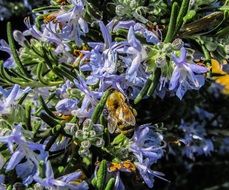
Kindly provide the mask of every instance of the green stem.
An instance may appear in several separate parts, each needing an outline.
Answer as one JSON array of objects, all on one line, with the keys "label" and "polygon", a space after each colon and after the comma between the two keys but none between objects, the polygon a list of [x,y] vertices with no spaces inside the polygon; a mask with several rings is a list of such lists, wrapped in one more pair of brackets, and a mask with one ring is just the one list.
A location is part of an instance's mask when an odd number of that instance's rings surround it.
[{"label": "green stem", "polygon": [[57,66],[60,68],[63,73],[67,76],[68,74],[69,78],[73,78],[71,79],[73,80],[77,78],[77,74],[76,76],[75,73],[73,71],[69,71],[66,67],[67,66],[61,65]]},{"label": "green stem", "polygon": [[32,82],[34,80],[29,79],[24,76],[22,76],[24,75],[20,73],[15,71],[16,70],[10,70],[11,73],[12,71],[12,73],[20,78],[25,79],[23,80]]},{"label": "green stem", "polygon": [[174,2],[172,6],[172,8],[169,24],[168,29],[164,42],[167,43],[171,42],[173,39],[174,35],[174,31],[176,27],[176,17],[178,10],[178,3],[176,2]]},{"label": "green stem", "polygon": [[38,168],[39,172],[41,178],[45,178],[46,175],[45,174],[46,169],[45,171],[45,165],[44,161],[40,161],[39,164]]},{"label": "green stem", "polygon": [[19,68],[22,73],[28,78],[30,78],[29,74],[23,65],[20,59],[16,49],[15,43],[13,37],[12,25],[11,22],[8,22],[7,25],[7,37],[9,44],[14,60],[16,64]]},{"label": "green stem", "polygon": [[32,131],[31,118],[31,105],[27,106],[26,107],[26,126],[28,130]]},{"label": "green stem", "polygon": [[[205,58],[205,63],[209,69],[210,68],[211,68],[211,58],[210,54],[206,47],[203,45],[201,45]],[[211,69],[210,70],[207,74],[208,77],[211,77],[212,75],[212,69]]]},{"label": "green stem", "polygon": [[115,183],[115,179],[113,178],[111,178],[108,182],[105,188],[105,190],[112,190],[114,187]]},{"label": "green stem", "polygon": [[[211,67],[211,57],[210,53],[205,46],[203,41],[199,36],[196,40],[198,44],[199,42],[199,44],[201,47],[204,54],[205,59],[205,63],[210,69]],[[212,73],[212,69],[209,70],[211,71],[206,74],[208,75],[206,76],[211,77]]]},{"label": "green stem", "polygon": [[56,120],[52,117],[48,115],[44,112],[41,112],[40,114],[40,118],[51,127],[53,128],[54,127],[59,124],[60,124],[60,122]]},{"label": "green stem", "polygon": [[41,29],[41,25],[40,21],[43,20],[46,15],[49,15],[47,14],[43,14],[45,15],[40,15],[35,18],[35,23],[36,27],[40,30]]},{"label": "green stem", "polygon": [[[28,81],[23,81],[19,78],[14,78],[12,77],[6,72],[4,66],[3,68],[3,63],[0,62],[0,74],[2,75],[3,79],[5,79],[8,83],[13,84],[18,84],[22,87],[26,87],[30,86],[32,88],[46,87],[47,85],[44,84],[36,81],[26,82]],[[55,86],[57,85],[56,82],[55,83],[51,84],[53,83],[50,83],[50,87],[51,85]],[[60,85],[62,83],[61,81]]]},{"label": "green stem", "polygon": [[26,98],[29,93],[28,91],[26,94],[24,94],[20,99],[19,98],[18,105],[22,105],[22,104]]},{"label": "green stem", "polygon": [[53,66],[48,56],[48,53],[44,46],[42,44],[43,58],[45,61],[45,62],[49,67],[51,70],[53,67]]},{"label": "green stem", "polygon": [[102,160],[99,167],[97,174],[97,175],[96,179],[97,177],[96,183],[97,181],[97,186],[98,190],[103,190],[105,186],[106,181],[107,169],[107,162],[106,160]]},{"label": "green stem", "polygon": [[43,109],[44,109],[47,114],[56,119],[60,120],[62,118],[60,118],[53,114],[53,113],[48,107],[46,103],[42,97],[43,96],[39,96],[39,100]]},{"label": "green stem", "polygon": [[100,116],[102,113],[106,103],[107,99],[111,93],[113,91],[110,89],[106,91],[102,97],[99,102],[96,106],[93,112],[91,117],[92,123],[96,124],[100,117]]},{"label": "green stem", "polygon": [[51,10],[51,11],[55,10],[59,10],[60,8],[60,6],[47,6],[43,7],[40,7],[32,10],[33,13],[35,13],[43,11]]},{"label": "green stem", "polygon": [[72,81],[76,78],[74,77],[69,73],[71,72],[67,72],[61,68],[57,66],[54,66],[53,68],[53,72],[59,76],[59,77],[63,78],[63,76],[70,80],[71,81]]},{"label": "green stem", "polygon": [[45,80],[43,77],[42,70],[43,72],[43,64],[44,63],[40,62],[37,67],[37,76],[40,82],[45,85],[50,86],[55,86],[63,83],[63,81],[50,82]]},{"label": "green stem", "polygon": [[[50,95],[45,103],[46,104],[47,104],[55,97],[55,93],[54,93]],[[35,113],[35,115],[39,114],[43,107],[41,105]]]},{"label": "green stem", "polygon": [[189,4],[190,0],[182,0],[181,8],[180,8],[178,16],[176,22],[175,32],[174,35],[177,33],[183,24],[183,19],[187,13],[188,12]]},{"label": "green stem", "polygon": [[161,69],[160,68],[156,68],[155,73],[154,71],[154,76],[152,80],[152,82],[147,92],[147,96],[151,96],[154,92],[155,90],[158,85],[160,79],[161,73]]},{"label": "green stem", "polygon": [[0,72],[2,76],[5,80],[11,84],[18,84],[20,85],[24,82],[20,81],[20,78],[14,78],[9,75],[6,71],[2,62],[0,62]]},{"label": "green stem", "polygon": [[216,34],[217,37],[223,37],[229,33],[229,26],[224,27],[221,31],[220,29]]},{"label": "green stem", "polygon": [[60,135],[62,127],[61,125],[58,125],[54,128],[56,129],[55,134],[52,135],[50,139],[46,145],[45,150],[48,151],[52,146],[55,142],[59,135]]},{"label": "green stem", "polygon": [[147,93],[149,88],[153,81],[154,74],[151,74],[147,80],[143,87],[137,96],[134,101],[134,104],[138,104],[144,97]]},{"label": "green stem", "polygon": [[41,83],[45,85],[50,85],[48,84],[50,83],[45,80],[44,79],[42,75],[43,68],[43,64],[44,63],[40,62],[37,67],[37,75],[38,79]]}]

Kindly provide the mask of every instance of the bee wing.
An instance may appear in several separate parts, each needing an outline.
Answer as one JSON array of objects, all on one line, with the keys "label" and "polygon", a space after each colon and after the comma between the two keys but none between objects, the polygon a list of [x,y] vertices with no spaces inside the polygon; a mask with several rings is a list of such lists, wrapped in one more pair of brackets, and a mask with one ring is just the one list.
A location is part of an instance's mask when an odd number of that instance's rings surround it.
[{"label": "bee wing", "polygon": [[110,115],[108,115],[108,130],[112,135],[114,133],[117,127],[117,124],[118,122],[116,118]]},{"label": "bee wing", "polygon": [[120,107],[119,116],[120,120],[121,120],[125,123],[129,125],[134,126],[136,123],[135,117],[133,113],[129,107],[127,107],[129,106],[124,104]]}]

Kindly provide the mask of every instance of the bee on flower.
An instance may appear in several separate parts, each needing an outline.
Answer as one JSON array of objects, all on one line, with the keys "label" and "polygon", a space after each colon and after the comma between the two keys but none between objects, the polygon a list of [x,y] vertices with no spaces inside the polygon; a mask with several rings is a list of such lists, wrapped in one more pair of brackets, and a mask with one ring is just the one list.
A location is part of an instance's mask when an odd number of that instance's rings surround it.
[{"label": "bee on flower", "polygon": [[114,91],[108,98],[106,102],[106,106],[108,111],[108,128],[110,133],[114,133],[115,132],[120,133],[120,132],[124,134],[128,134],[133,133],[136,122],[135,116],[137,115],[136,110],[135,110],[130,106],[127,104],[125,96],[120,92],[118,91]]}]

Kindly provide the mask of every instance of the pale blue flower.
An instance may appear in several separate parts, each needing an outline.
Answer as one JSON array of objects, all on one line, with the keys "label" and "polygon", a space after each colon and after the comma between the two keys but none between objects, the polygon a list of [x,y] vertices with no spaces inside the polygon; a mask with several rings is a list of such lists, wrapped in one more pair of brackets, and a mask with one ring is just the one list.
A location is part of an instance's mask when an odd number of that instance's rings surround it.
[{"label": "pale blue flower", "polygon": [[139,92],[142,87],[145,83],[149,75],[149,74],[145,72],[144,63],[147,57],[146,49],[145,48],[135,36],[133,29],[133,26],[129,29],[127,41],[121,42],[120,41],[121,46],[120,44],[116,49],[116,51],[120,54],[119,58],[124,64],[121,66],[125,69],[125,73],[121,74],[121,76],[124,76],[125,80],[122,80],[120,85],[123,89],[125,93],[130,92],[129,98],[134,99]]},{"label": "pale blue flower", "polygon": [[144,181],[147,185],[149,188],[153,188],[154,184],[154,178],[156,177],[161,179],[167,181],[164,177],[164,174],[160,172],[156,171],[154,171],[149,167],[151,167],[151,163],[150,159],[146,158],[148,159],[146,159],[141,162],[135,162],[135,164],[140,174]]},{"label": "pale blue flower", "polygon": [[77,108],[78,100],[74,99],[70,99],[67,98],[60,100],[55,107],[57,111],[58,112],[62,114],[63,114],[67,115],[71,113],[71,111]]},{"label": "pale blue flower", "polygon": [[187,90],[193,90],[191,89],[199,90],[204,84],[204,77],[202,74],[207,72],[209,70],[205,67],[194,64],[187,63],[186,58],[186,50],[183,46],[181,49],[181,53],[180,57],[175,56],[173,53],[172,58],[175,64],[176,64],[170,80],[170,85],[169,90],[175,90],[177,95],[181,100]]},{"label": "pale blue flower", "polygon": [[87,85],[85,80],[83,77],[79,76],[78,77],[78,78],[74,80],[74,83],[77,88],[78,89],[79,89],[84,96],[82,102],[81,107],[78,108],[73,110],[72,111],[71,113],[76,116],[80,118],[86,118],[90,117],[94,109],[97,104],[98,100],[102,97],[103,92],[93,91],[90,90],[88,85]]},{"label": "pale blue flower", "polygon": [[[46,160],[48,155],[45,151],[45,147],[44,145],[32,142],[26,140],[23,133],[23,129],[21,125],[20,124],[13,127],[12,131],[9,135],[1,136],[0,138],[0,142],[6,144],[8,144],[9,149],[12,154],[6,166],[6,171],[8,171],[13,170],[16,166],[16,170],[18,177],[22,178],[24,183],[29,185],[32,181],[32,176],[35,175],[37,169],[39,165],[40,160]],[[23,160],[21,159],[26,158],[27,161],[24,163],[18,164]],[[16,145],[16,149],[14,151],[14,145]],[[35,153],[35,151],[39,151],[39,153]]]},{"label": "pale blue flower", "polygon": [[104,43],[98,42],[87,43],[93,48],[91,51],[83,51],[84,55],[85,55],[83,59],[84,61],[89,59],[90,60],[88,64],[82,64],[85,62],[82,62],[80,67],[82,71],[90,72],[90,74],[86,79],[86,83],[89,85],[99,85],[98,92],[103,92],[107,90],[107,88],[111,87],[120,91],[124,94],[128,93],[128,97],[132,98],[136,97],[139,92],[147,79],[148,75],[145,71],[143,64],[147,56],[145,48],[135,36],[133,30],[133,26],[129,31],[128,36],[128,40],[123,41],[119,42],[112,42],[111,32],[113,23],[112,21],[106,26],[100,20],[99,24],[102,35],[104,39]]},{"label": "pale blue flower", "polygon": [[6,42],[5,40],[0,40],[0,51],[3,51],[9,54],[11,56],[6,60],[4,61],[3,66],[8,69],[15,67],[16,64],[15,64],[13,56],[11,50],[9,46]]},{"label": "pale blue flower", "polygon": [[195,155],[200,156],[198,155],[203,155],[207,156],[211,154],[214,150],[214,148],[212,140],[208,138],[206,138],[207,135],[205,130],[203,126],[201,126],[198,122],[190,123],[185,123],[183,120],[179,128],[183,131],[184,135],[184,137],[179,140],[183,143],[184,143],[185,146],[183,150],[182,151],[183,155],[187,156],[189,158],[194,160],[195,159]]},{"label": "pale blue flower", "polygon": [[8,147],[12,154],[14,152],[13,149],[13,144],[15,143],[20,144],[18,143],[23,143],[25,140],[23,134],[22,136],[21,128],[23,128],[19,125],[18,125],[14,127],[10,135],[5,136],[1,136],[0,138],[0,142],[3,143],[9,144],[8,145]]},{"label": "pale blue flower", "polygon": [[30,20],[28,16],[24,21],[27,28],[23,33],[24,36],[31,36],[36,39],[40,41],[51,43],[55,45],[55,50],[54,50],[51,52],[57,56],[59,60],[58,59],[59,62],[72,63],[74,60],[74,56],[69,52],[70,50],[70,48],[63,39],[63,38],[59,32],[60,31],[56,24],[52,22],[50,22],[46,24],[42,24],[40,29],[37,28],[36,25],[32,25],[30,22]]},{"label": "pale blue flower", "polygon": [[74,83],[77,88],[78,89],[84,94],[88,96],[89,96],[89,97],[93,103],[96,103],[96,100],[100,98],[101,96],[102,98],[102,93],[100,92],[93,91],[89,89],[89,85],[88,87],[86,80],[83,77],[79,75],[77,78],[78,79],[74,79]]},{"label": "pale blue flower", "polygon": [[130,45],[131,46],[127,49],[126,53],[131,55],[131,54],[133,55],[133,59],[130,67],[127,74],[130,75],[131,75],[137,72],[140,65],[147,57],[146,51],[144,47],[142,46],[140,42],[135,36],[133,28],[131,27],[129,30],[127,38]]},{"label": "pale blue flower", "polygon": [[115,32],[119,30],[120,29],[130,29],[128,28],[133,27],[133,29],[136,34],[140,34],[141,35],[145,38],[148,43],[156,44],[160,42],[159,37],[158,39],[159,33],[158,35],[156,31],[154,31],[154,32],[147,29],[146,26],[140,23],[136,23],[136,22],[132,20],[127,20],[129,21],[119,21],[114,27],[113,31]]},{"label": "pale blue flower", "polygon": [[0,94],[2,94],[2,99],[0,101],[0,114],[6,114],[10,113],[11,107],[11,106],[15,104],[18,99],[22,97],[25,93],[27,93],[32,89],[29,87],[25,88],[27,89],[21,90],[20,91],[20,86],[16,84],[15,84],[11,90],[6,90],[2,88],[0,90]]},{"label": "pale blue flower", "polygon": [[63,98],[67,98],[68,97],[68,93],[72,88],[74,85],[71,81],[67,80],[66,81],[66,82],[58,88],[57,87],[56,93],[59,97]]},{"label": "pale blue flower", "polygon": [[86,95],[85,95],[82,102],[81,107],[77,108],[79,109],[73,110],[71,111],[72,115],[77,116],[79,118],[89,118],[91,115],[93,111],[93,109],[95,106],[94,102],[93,104],[90,97]]},{"label": "pale blue flower", "polygon": [[25,36],[31,36],[36,39],[43,41],[47,40],[46,37],[51,33],[45,28],[44,24],[42,27],[43,31],[41,31],[35,26],[37,25],[31,25],[30,18],[28,17],[24,19],[24,22],[27,28],[28,29],[24,31],[23,34]]},{"label": "pale blue flower", "polygon": [[62,24],[61,35],[64,39],[73,40],[75,40],[77,46],[81,46],[83,42],[81,39],[81,36],[84,36],[88,31],[88,26],[87,22],[83,19],[84,8],[84,4],[82,0],[73,0],[70,2],[74,5],[73,8],[62,14],[59,14],[56,18],[56,20]]},{"label": "pale blue flower", "polygon": [[89,189],[88,184],[84,181],[78,184],[70,183],[72,182],[78,179],[79,179],[82,174],[80,171],[79,171],[65,175],[56,179],[55,180],[54,174],[50,163],[48,160],[45,165],[45,177],[43,178],[39,177],[39,171],[33,178],[37,183],[43,187],[49,188],[53,188],[61,190],[67,189],[72,190],[85,190]]},{"label": "pale blue flower", "polygon": [[160,42],[159,37],[158,39],[159,33],[158,36],[155,34],[156,32],[155,30],[154,32],[147,29],[145,25],[138,23],[137,22],[134,26],[134,31],[138,34],[139,34],[143,35],[148,43],[157,44]]},{"label": "pale blue flower", "polygon": [[138,162],[142,163],[144,159],[146,159],[147,158],[150,162],[151,164],[156,163],[158,159],[160,159],[163,155],[163,151],[164,145],[162,145],[163,139],[163,138],[160,134],[155,132],[152,130],[152,126],[150,124],[146,124],[138,127],[135,132],[133,137],[132,138],[132,142],[130,146],[130,151],[135,155],[138,160]]},{"label": "pale blue flower", "polygon": [[[3,190],[7,190],[6,185],[5,185],[1,183],[0,184],[0,189]],[[0,177],[1,177],[1,176],[0,175]]]},{"label": "pale blue flower", "polygon": [[25,37],[22,32],[18,30],[14,30],[13,35],[14,38],[17,43],[22,46],[25,46],[26,41],[27,41]]},{"label": "pale blue flower", "polygon": [[32,183],[33,181],[33,177],[35,174],[37,170],[37,166],[30,160],[28,160],[25,162],[17,164],[17,166],[15,168],[17,176],[21,178],[24,185],[28,185]]}]

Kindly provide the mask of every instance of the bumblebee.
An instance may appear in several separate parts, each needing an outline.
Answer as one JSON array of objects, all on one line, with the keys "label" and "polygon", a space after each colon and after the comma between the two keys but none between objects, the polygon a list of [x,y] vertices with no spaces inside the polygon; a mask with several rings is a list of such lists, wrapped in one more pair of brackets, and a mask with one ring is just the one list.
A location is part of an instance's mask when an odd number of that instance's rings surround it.
[{"label": "bumblebee", "polygon": [[111,134],[114,133],[119,133],[128,134],[133,133],[136,122],[135,116],[137,115],[135,110],[130,106],[128,104],[124,95],[120,92],[116,90],[109,96],[106,102],[106,107],[108,111],[108,129]]}]

